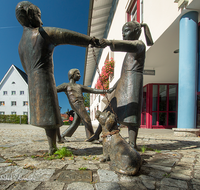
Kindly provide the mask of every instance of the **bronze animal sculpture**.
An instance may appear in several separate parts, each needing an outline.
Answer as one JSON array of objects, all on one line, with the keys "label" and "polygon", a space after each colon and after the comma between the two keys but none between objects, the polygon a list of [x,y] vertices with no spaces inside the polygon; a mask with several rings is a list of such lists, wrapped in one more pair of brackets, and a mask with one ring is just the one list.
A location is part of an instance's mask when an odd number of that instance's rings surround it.
[{"label": "bronze animal sculpture", "polygon": [[49,153],[52,154],[56,151],[56,129],[62,125],[62,122],[60,114],[57,94],[54,76],[53,51],[56,46],[64,44],[68,44],[86,47],[90,44],[95,45],[95,40],[89,36],[65,29],[58,28],[52,27],[42,27],[41,12],[39,8],[33,4],[27,1],[23,1],[18,3],[15,10],[16,14],[16,18],[23,27],[23,34],[18,47],[20,59],[23,67],[28,76],[29,97],[30,107],[30,123],[35,126],[41,127],[45,129],[48,140],[49,146]]},{"label": "bronze animal sculpture", "polygon": [[[145,60],[145,56],[146,48],[144,43],[139,39],[141,32],[141,27],[145,27],[145,34],[148,45],[153,45],[153,41],[149,30],[147,24],[141,24],[135,21],[131,21],[124,24],[122,30],[123,40],[108,40],[104,39],[100,40],[101,47],[104,48],[108,45],[112,51],[118,51],[127,52],[123,62],[120,79],[118,81],[110,90],[115,90],[114,95],[110,102],[113,110],[108,106],[103,110],[114,111],[117,115],[117,119],[119,123],[128,127],[129,135],[129,142],[133,148],[137,149],[136,141],[138,132],[138,128],[140,127],[140,122],[142,102],[143,82],[143,72]],[[101,132],[101,128],[100,124],[95,133],[88,141],[98,140]]]},{"label": "bronze animal sculpture", "polygon": [[134,149],[125,140],[119,133],[118,127],[115,116],[114,114],[108,111],[104,111],[104,112],[97,111],[96,113],[96,117],[102,127],[103,139],[103,157],[101,160],[101,162],[109,161],[110,159],[111,163],[110,164],[112,169],[119,173],[127,175],[134,175],[138,172],[140,168],[142,163],[140,154]]}]

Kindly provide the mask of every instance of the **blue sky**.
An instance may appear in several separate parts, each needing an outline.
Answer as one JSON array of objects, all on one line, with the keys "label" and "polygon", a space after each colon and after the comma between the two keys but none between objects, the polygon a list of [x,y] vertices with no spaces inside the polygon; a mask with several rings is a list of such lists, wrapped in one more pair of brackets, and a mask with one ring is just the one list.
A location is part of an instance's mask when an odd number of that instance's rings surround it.
[{"label": "blue sky", "polygon": [[[89,0],[33,0],[29,2],[34,4],[40,8],[42,15],[43,26],[48,26],[55,27],[64,28],[85,34],[87,34],[88,19],[89,9]],[[19,58],[18,51],[18,45],[22,35],[23,29],[21,25],[18,22],[15,16],[15,8],[19,0],[1,0],[0,13],[0,57],[1,63],[0,76],[0,80],[1,80],[12,64],[24,71]],[[53,57],[54,61],[54,73],[57,86],[64,82],[69,82],[67,75],[68,71],[73,68],[78,68],[81,73],[81,78],[78,84],[83,84],[84,65],[86,48],[82,47],[75,46],[69,45],[62,45],[55,48]],[[67,111],[67,109],[71,109],[66,96],[63,92],[58,94],[59,104],[62,108],[61,111],[62,113]]]}]

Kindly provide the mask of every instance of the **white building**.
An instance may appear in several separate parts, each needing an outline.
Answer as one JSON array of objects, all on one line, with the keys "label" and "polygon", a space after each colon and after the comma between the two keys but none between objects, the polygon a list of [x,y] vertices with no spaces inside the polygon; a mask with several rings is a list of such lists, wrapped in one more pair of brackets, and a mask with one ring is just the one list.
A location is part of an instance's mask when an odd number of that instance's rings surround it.
[{"label": "white building", "polygon": [[[149,26],[154,43],[151,47],[146,46],[146,57],[144,70],[149,73],[144,76],[143,87],[144,85],[143,110],[141,120],[141,127],[150,128],[173,128],[178,126],[178,128],[195,128],[200,125],[200,76],[197,71],[199,62],[197,58],[199,54],[198,46],[200,37],[200,0],[91,0],[90,5],[88,25],[88,35],[93,36],[100,39],[104,38],[112,40],[122,40],[122,27],[127,21],[136,20],[141,23],[145,23]],[[125,53],[119,52],[111,52],[110,47],[104,49],[94,49],[97,60],[97,64],[100,71],[106,59],[113,58],[115,62],[114,77],[110,84],[111,88],[119,78],[121,73],[121,69]],[[87,48],[85,62],[84,81],[84,85],[91,85],[94,89],[99,76],[97,72],[92,48]],[[91,117],[93,125],[98,123],[94,116],[97,109],[103,110],[105,104],[101,101],[105,98],[103,96],[91,94],[90,99],[91,104],[90,109]],[[144,36],[144,32],[142,32],[140,39],[146,43]],[[158,106],[164,103],[166,105],[164,111]],[[156,107],[154,110],[154,103]]]},{"label": "white building", "polygon": [[15,114],[18,115],[28,115],[28,119],[29,117],[29,105],[28,86],[28,81],[26,73],[25,73],[14,65],[12,65],[7,72],[0,83],[0,114],[9,115]]}]

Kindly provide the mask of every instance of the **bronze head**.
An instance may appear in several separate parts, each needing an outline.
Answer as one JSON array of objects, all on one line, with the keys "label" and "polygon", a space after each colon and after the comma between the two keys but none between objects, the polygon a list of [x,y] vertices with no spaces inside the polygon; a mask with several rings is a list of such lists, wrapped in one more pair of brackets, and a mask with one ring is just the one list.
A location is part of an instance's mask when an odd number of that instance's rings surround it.
[{"label": "bronze head", "polygon": [[80,72],[79,69],[72,69],[70,70],[69,70],[68,74],[68,78],[69,80],[73,78],[76,71]]},{"label": "bronze head", "polygon": [[23,1],[18,3],[15,10],[16,16],[17,19],[19,23],[23,26],[36,28],[37,27],[41,27],[43,24],[41,20],[41,12],[39,8],[35,5],[27,1]]}]

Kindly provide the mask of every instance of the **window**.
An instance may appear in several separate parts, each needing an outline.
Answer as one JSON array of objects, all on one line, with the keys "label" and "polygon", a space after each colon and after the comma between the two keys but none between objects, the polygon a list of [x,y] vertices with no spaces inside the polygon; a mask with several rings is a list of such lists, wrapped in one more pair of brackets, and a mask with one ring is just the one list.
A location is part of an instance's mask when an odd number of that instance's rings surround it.
[{"label": "window", "polygon": [[11,115],[16,115],[16,112],[11,112]]},{"label": "window", "polygon": [[140,22],[140,4],[142,4],[144,3],[140,0],[132,0],[129,5],[127,11],[127,21],[136,21]]},{"label": "window", "polygon": [[23,115],[28,115],[28,112],[23,112]]},{"label": "window", "polygon": [[5,115],[5,112],[0,112],[0,115]]},{"label": "window", "polygon": [[20,95],[24,95],[24,91],[20,91]]},{"label": "window", "polygon": [[16,106],[16,101],[11,101],[11,106]]},{"label": "window", "polygon": [[11,95],[16,95],[16,91],[11,91]]},{"label": "window", "polygon": [[12,84],[16,84],[13,80]]},{"label": "window", "polygon": [[23,106],[27,106],[28,105],[28,101],[23,101]]},{"label": "window", "polygon": [[7,91],[3,91],[3,95],[7,95]]},{"label": "window", "polygon": [[5,101],[0,101],[0,106],[5,106]]}]

